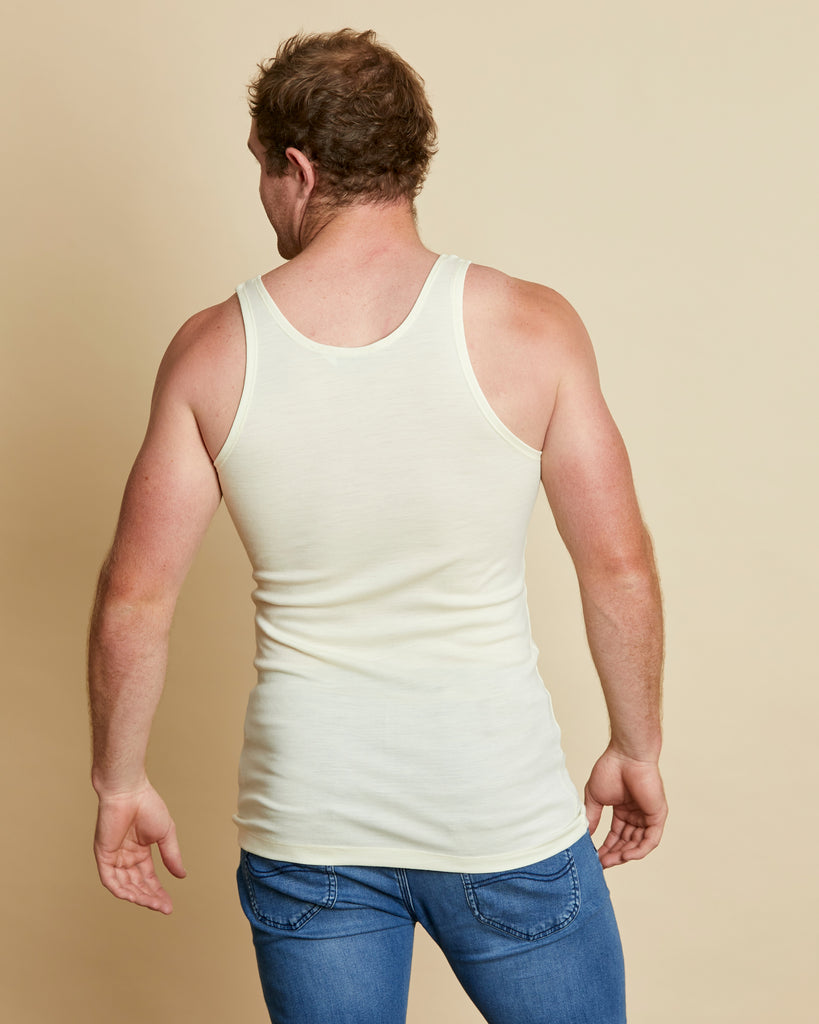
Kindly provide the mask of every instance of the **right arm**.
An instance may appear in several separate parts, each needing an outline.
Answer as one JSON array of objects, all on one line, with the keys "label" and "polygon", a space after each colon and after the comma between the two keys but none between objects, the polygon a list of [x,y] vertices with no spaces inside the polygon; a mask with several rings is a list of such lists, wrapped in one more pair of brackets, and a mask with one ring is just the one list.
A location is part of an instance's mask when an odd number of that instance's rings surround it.
[{"label": "right arm", "polygon": [[180,878],[184,875],[174,824],[164,803],[148,781],[145,760],[151,724],[164,684],[171,620],[180,588],[196,551],[222,496],[217,476],[201,435],[194,409],[197,375],[191,372],[191,355],[201,338],[201,321],[194,320],[184,327],[170,347],[158,373],[147,433],[126,486],[114,542],[100,575],[90,631],[89,652],[89,691],[93,748],[92,783],[100,799],[94,848],[101,881],[115,896],[168,914],[172,903],[155,874],[150,850],[155,842],[168,869]]}]

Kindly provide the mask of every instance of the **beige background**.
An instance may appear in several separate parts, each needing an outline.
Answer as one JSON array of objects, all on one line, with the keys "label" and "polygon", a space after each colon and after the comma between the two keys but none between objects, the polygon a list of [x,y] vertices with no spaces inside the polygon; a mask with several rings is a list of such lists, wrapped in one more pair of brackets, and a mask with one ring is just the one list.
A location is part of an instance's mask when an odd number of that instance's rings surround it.
[{"label": "beige background", "polygon": [[[111,536],[121,488],[143,430],[152,378],[162,349],[183,319],[273,263],[273,240],[257,205],[254,164],[247,152],[244,86],[256,62],[297,28],[374,27],[424,74],[440,122],[441,150],[419,207],[422,232],[431,245],[558,287],[577,305],[596,341],[605,389],[626,438],[663,572],[669,622],[665,769],[672,811],[664,846],[646,862],[609,872],[626,948],[632,1023],[814,1021],[816,1002],[816,545],[817,141],[817,11],[814,3],[743,0],[475,4],[472,0],[388,6],[373,0],[281,6],[258,0],[151,0],[125,5],[105,0],[39,5],[5,0],[3,161],[2,614],[5,697],[0,752],[3,783],[1,986],[3,1018],[16,1024],[264,1021],[247,928],[234,895],[235,839],[231,817],[245,697],[253,681],[250,579],[246,560],[221,513],[206,541],[179,606],[167,692],[155,724],[150,770],[177,817],[190,878],[171,886],[177,909],[169,920],[116,902],[98,886],[89,851],[95,805],[89,785],[83,678],[85,624],[96,572]],[[578,784],[606,739],[601,703],[585,646],[570,568],[542,507],[530,543],[531,614]],[[479,1020],[430,943],[418,935],[410,1022]]]}]

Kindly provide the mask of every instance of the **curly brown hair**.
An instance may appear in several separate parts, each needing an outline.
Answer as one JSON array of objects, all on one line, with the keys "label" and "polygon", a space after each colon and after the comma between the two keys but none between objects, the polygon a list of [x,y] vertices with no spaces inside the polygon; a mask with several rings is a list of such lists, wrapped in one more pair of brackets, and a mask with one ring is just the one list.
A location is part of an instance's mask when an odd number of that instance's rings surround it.
[{"label": "curly brown hair", "polygon": [[374,31],[358,32],[348,28],[336,32],[294,36],[281,43],[275,56],[259,64],[259,74],[249,85],[249,104],[260,142],[265,148],[268,174],[283,174],[287,168],[286,149],[293,146],[303,152],[318,168],[317,195],[338,206],[357,201],[393,201],[400,198],[412,199],[419,193],[436,147],[437,131],[422,79],[397,53],[377,41]]}]

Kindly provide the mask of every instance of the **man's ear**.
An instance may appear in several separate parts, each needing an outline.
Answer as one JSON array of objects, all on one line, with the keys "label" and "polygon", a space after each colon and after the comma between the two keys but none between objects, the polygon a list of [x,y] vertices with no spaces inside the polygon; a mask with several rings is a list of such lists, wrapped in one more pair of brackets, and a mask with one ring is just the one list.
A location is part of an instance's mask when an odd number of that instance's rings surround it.
[{"label": "man's ear", "polygon": [[288,162],[288,172],[296,175],[298,182],[307,195],[311,194],[316,184],[317,175],[315,166],[303,152],[294,147],[288,147],[285,151],[285,156]]}]

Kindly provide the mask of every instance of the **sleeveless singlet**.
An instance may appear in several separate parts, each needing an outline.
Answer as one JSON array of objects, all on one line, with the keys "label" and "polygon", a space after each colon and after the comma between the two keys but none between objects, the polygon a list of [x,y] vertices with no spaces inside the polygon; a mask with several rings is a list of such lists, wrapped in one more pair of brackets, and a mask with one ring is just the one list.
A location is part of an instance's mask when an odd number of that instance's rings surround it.
[{"label": "sleeveless singlet", "polygon": [[524,561],[525,534],[539,486],[540,454],[506,429],[483,396],[470,363],[463,330],[462,300],[467,261],[440,256],[407,318],[391,334],[368,346],[347,348],[318,343],[302,335],[283,316],[258,277],[237,288],[247,337],[244,389],[230,434],[215,461],[226,503],[254,567],[258,679],[247,709],[237,820],[242,848],[272,859],[317,864],[349,864],[478,872],[504,870],[535,862],[569,846],[587,830],[583,807],[566,771],[549,695],[537,671],[526,600]]}]

